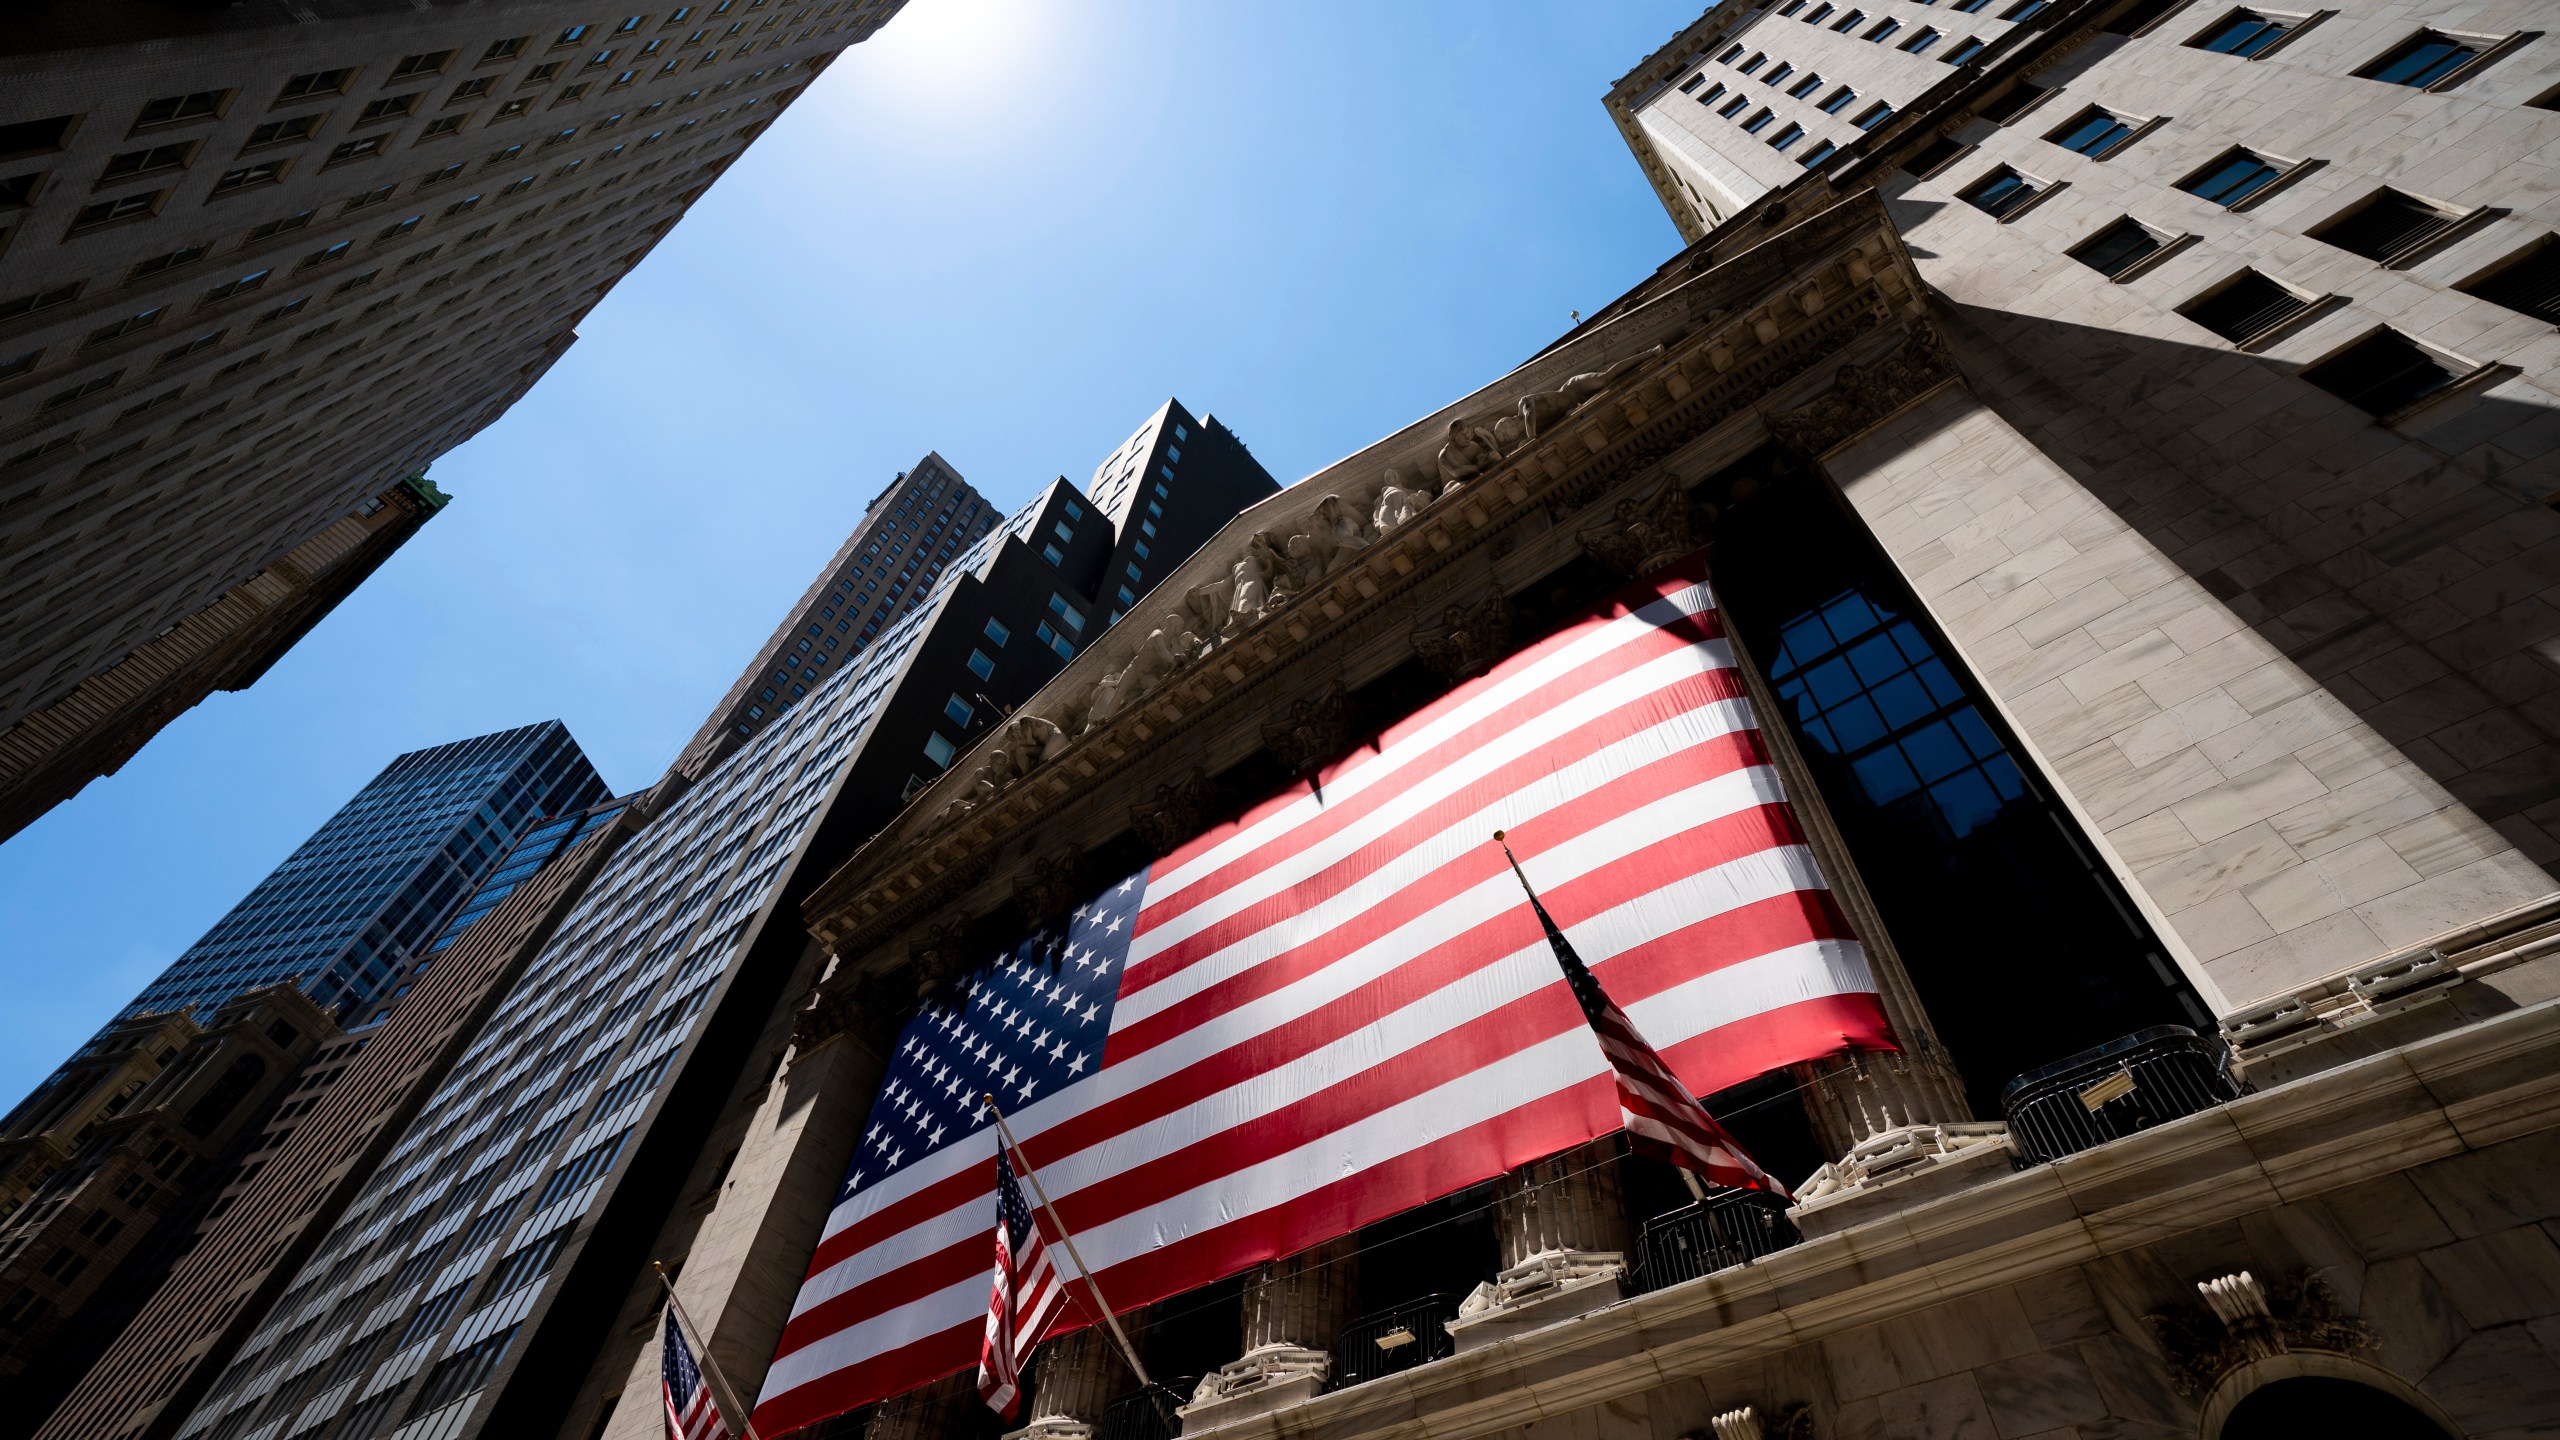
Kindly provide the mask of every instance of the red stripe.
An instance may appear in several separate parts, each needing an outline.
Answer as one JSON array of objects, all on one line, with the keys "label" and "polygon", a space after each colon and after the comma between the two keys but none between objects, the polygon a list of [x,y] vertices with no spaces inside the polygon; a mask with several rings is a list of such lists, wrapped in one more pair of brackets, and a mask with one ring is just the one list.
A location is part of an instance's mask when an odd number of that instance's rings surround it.
[{"label": "red stripe", "polygon": [[[1301,854],[1369,816],[1468,756],[1648,663],[1695,650],[1699,638],[1661,628],[1620,645],[1540,690],[1532,699],[1496,711],[1417,756],[1403,757],[1396,774],[1326,806],[1174,892],[1149,900],[1140,911],[1135,932],[1141,935],[1246,880]],[[1744,694],[1737,674],[1722,666],[1673,683],[1657,694],[1703,686],[1707,696],[1682,710]],[[1228,834],[1264,824],[1302,803],[1303,795],[1293,789],[1246,812]],[[1397,734],[1432,722],[1451,702],[1446,698],[1380,737],[1380,751],[1393,744]],[[1543,754],[1611,717],[1604,714],[1540,749]],[[1493,799],[1516,792],[1516,784],[1491,791]],[[1606,742],[1586,740],[1573,758]],[[1169,873],[1179,861],[1161,861],[1155,873]],[[1652,697],[1629,696],[1626,709]],[[1457,694],[1471,700],[1472,689]]]},{"label": "red stripe", "polygon": [[[1492,918],[1324,1007],[1251,1036],[1143,1087],[1069,1117],[1024,1143],[1044,1167],[1307,1054],[1541,940],[1534,921],[1515,910]],[[1616,991],[1636,1000],[1731,964],[1814,940],[1848,938],[1846,925],[1822,892],[1793,892],[1716,914],[1627,951],[1605,963]],[[984,1180],[964,1169],[823,1238],[812,1260],[812,1275],[908,1229],[978,1198]],[[1558,889],[1596,914],[1653,889],[1650,851],[1695,843],[1689,836],[1674,836],[1621,864],[1603,867]],[[1561,979],[1537,992],[1559,1017],[1547,1029],[1519,1039],[1510,1050],[1584,1021]],[[1397,1096],[1428,1089],[1455,1073],[1443,1068]],[[1378,1103],[1350,1108],[1354,1119],[1392,1098],[1374,1091]],[[1324,1130],[1293,1126],[1299,1144]],[[1738,823],[1759,812],[1745,812],[1702,828]],[[1184,1168],[1196,1177],[1218,1172],[1196,1169],[1187,1150]],[[1362,1084],[1385,1078],[1382,1068],[1362,1073]]]}]

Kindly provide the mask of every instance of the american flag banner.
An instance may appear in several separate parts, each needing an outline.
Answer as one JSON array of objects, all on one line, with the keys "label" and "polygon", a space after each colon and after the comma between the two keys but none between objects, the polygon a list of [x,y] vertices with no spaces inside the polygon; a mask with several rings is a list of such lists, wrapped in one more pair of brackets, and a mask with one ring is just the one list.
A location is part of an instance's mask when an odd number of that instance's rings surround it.
[{"label": "american flag banner", "polygon": [[1009,1420],[1021,1398],[1021,1373],[1025,1361],[1058,1313],[1065,1298],[1065,1283],[1025,1199],[1001,1144],[995,1162],[997,1179],[993,1277],[979,1357],[978,1391],[988,1406]]},{"label": "american flag banner", "polygon": [[669,1440],[728,1440],[729,1433],[682,1331],[672,1305],[665,1312],[662,1333],[662,1390]]},{"label": "american flag banner", "polygon": [[[1710,1183],[1733,1188],[1756,1188],[1787,1196],[1787,1189],[1762,1169],[1675,1076],[1597,981],[1512,860],[1510,860],[1566,979],[1614,1073],[1622,1126],[1636,1150],[1701,1176]],[[1496,831],[1495,842],[1505,841],[1504,832]]]},{"label": "american flag banner", "polygon": [[758,1428],[777,1434],[967,1368],[985,1331],[987,1178],[996,1140],[977,1095],[998,1092],[1020,1147],[1115,1308],[1147,1304],[1302,1249],[1619,1128],[1617,1080],[1489,833],[1500,828],[1541,873],[1547,904],[1683,1086],[1702,1095],[1798,1060],[1895,1047],[1863,953],[1815,864],[1758,732],[1700,556],[1643,580],[1388,728],[1370,744],[1126,877],[979,972],[963,999],[925,1009],[905,1027],[757,1402]]}]

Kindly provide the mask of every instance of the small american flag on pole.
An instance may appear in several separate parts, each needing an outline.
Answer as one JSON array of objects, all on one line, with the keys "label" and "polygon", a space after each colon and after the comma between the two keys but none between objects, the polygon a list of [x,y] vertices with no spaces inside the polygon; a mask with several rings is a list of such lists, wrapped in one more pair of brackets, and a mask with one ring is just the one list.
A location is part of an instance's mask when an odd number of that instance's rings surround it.
[{"label": "small american flag on pole", "polygon": [[686,1340],[672,1305],[665,1311],[662,1345],[662,1392],[670,1440],[728,1440],[729,1433]]},{"label": "small american flag on pole", "polygon": [[977,1388],[988,1406],[1009,1420],[1021,1401],[1021,1367],[1063,1304],[1067,1289],[1017,1181],[1003,1147],[997,1147],[997,1215],[993,1279],[979,1361]]},{"label": "small american flag on pole", "polygon": [[1763,1171],[1679,1080],[1600,985],[1541,902],[1506,845],[1504,852],[1528,897],[1557,960],[1614,1073],[1622,1124],[1634,1148],[1721,1186],[1760,1189],[1788,1197],[1787,1188]]}]

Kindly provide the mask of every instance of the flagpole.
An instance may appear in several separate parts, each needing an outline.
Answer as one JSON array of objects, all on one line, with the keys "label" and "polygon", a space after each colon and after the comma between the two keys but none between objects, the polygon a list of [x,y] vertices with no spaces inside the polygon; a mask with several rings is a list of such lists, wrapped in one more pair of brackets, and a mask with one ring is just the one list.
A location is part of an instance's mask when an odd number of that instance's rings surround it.
[{"label": "flagpole", "polygon": [[[1504,831],[1496,830],[1493,836],[1519,882],[1535,906],[1541,906],[1534,889],[1527,880],[1515,856],[1508,847]],[[1705,1188],[1696,1174],[1684,1166],[1674,1166],[1694,1201],[1702,1203],[1708,1198]]]},{"label": "flagpole", "polygon": [[1103,1320],[1116,1340],[1125,1359],[1144,1388],[1152,1392],[1155,1386],[1078,1250],[1071,1234],[1059,1219],[1042,1183],[1022,1153],[994,1096],[982,1091],[982,1097],[993,1115],[1002,1141],[1018,1169],[1029,1183],[1078,1270]]},{"label": "flagpole", "polygon": [[730,1410],[740,1416],[743,1427],[743,1440],[761,1440],[753,1425],[751,1412],[741,1404],[710,1350],[708,1339],[690,1318],[661,1263],[652,1258],[651,1267],[684,1329],[691,1333],[704,1367]]}]

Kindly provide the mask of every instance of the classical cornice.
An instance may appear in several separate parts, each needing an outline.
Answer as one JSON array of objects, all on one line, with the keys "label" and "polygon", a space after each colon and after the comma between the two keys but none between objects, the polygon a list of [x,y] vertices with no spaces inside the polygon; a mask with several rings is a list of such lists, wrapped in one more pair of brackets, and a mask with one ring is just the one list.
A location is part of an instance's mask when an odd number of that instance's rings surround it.
[{"label": "classical cornice", "polygon": [[[1633,487],[1659,498],[1661,462],[1721,426],[1803,406],[1808,378],[1854,354],[1893,349],[1895,336],[1924,322],[1920,285],[1878,202],[1864,196],[1801,223],[1551,350],[1502,380],[1295,485],[1239,516],[1098,644],[1077,659],[816,890],[803,907],[813,933],[843,959],[829,989],[904,963],[892,939],[909,926],[1001,904],[970,893],[1001,857],[1015,857],[1066,808],[1106,791],[1190,811],[1159,771],[1173,739],[1207,723],[1258,733],[1287,766],[1306,769],[1338,754],[1349,719],[1327,695],[1327,657],[1357,643],[1389,615],[1441,615],[1437,631],[1401,620],[1429,664],[1463,670],[1479,663],[1446,606],[1484,603],[1481,579],[1442,599],[1443,573],[1524,520],[1577,529],[1623,525],[1615,499]],[[1638,563],[1670,541],[1648,532],[1628,559]],[[1893,387],[1867,386],[1862,404],[1889,398]]]}]

